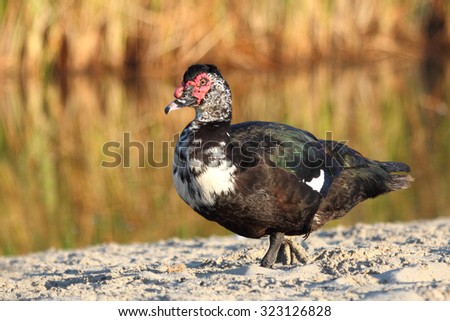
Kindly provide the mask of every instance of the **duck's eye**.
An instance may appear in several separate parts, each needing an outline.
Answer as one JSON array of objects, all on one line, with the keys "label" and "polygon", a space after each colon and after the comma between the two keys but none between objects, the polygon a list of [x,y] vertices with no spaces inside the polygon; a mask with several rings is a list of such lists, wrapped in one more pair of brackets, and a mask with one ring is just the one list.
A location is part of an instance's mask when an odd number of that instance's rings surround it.
[{"label": "duck's eye", "polygon": [[200,85],[203,86],[207,84],[207,80],[204,78],[203,77],[200,81]]}]

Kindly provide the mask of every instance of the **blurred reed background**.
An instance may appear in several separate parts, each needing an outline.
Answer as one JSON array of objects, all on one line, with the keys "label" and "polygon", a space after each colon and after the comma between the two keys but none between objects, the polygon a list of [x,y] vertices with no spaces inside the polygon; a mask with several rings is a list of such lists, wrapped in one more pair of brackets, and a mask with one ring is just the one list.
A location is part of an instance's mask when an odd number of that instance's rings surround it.
[{"label": "blurred reed background", "polygon": [[449,5],[446,1],[352,1],[348,0],[326,1],[115,1],[60,1],[44,0],[0,1],[0,254],[15,254],[55,247],[60,248],[78,247],[101,242],[140,242],[172,237],[192,237],[229,233],[196,214],[178,198],[172,184],[170,167],[139,166],[138,147],[131,148],[130,167],[102,168],[102,161],[112,161],[102,151],[104,144],[113,140],[124,145],[124,133],[129,133],[132,142],[153,143],[154,149],[145,147],[145,160],[171,163],[173,148],[165,148],[194,116],[188,109],[166,117],[163,111],[187,66],[197,62],[216,63],[233,89],[235,122],[257,119],[284,122],[311,131],[321,138],[331,131],[334,139],[344,140],[367,156],[383,160],[405,161],[411,165],[416,181],[411,189],[364,203],[351,212],[340,224],[418,219],[450,215],[448,196],[450,170],[447,165],[450,154],[449,90],[450,86]]}]

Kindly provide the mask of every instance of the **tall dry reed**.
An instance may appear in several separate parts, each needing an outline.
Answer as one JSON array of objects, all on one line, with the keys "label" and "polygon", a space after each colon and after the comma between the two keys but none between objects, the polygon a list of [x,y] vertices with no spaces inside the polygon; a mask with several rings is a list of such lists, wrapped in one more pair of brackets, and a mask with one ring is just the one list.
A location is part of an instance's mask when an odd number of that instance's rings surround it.
[{"label": "tall dry reed", "polygon": [[441,41],[448,50],[448,22],[449,3],[443,0],[381,1],[376,0],[358,1],[345,0],[331,1],[264,1],[213,0],[200,2],[193,0],[179,1],[173,0],[161,1],[157,0],[109,1],[102,0],[82,1],[63,1],[43,0],[9,1],[4,0],[0,12],[0,71],[8,73],[21,73],[42,75],[76,73],[117,72],[125,74],[138,72],[142,74],[160,75],[201,60],[213,61],[223,66],[231,66],[248,69],[269,69],[302,65],[323,60],[345,63],[376,61],[394,56],[404,59],[418,59],[422,53],[425,39],[436,38],[436,27],[443,21]]}]

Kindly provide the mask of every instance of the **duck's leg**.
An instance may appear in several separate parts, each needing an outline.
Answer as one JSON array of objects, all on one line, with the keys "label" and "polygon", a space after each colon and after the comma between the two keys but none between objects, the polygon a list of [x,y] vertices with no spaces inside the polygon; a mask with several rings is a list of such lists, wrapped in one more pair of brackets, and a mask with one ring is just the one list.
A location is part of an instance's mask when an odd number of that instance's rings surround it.
[{"label": "duck's leg", "polygon": [[289,265],[297,262],[299,263],[306,264],[309,260],[309,256],[304,248],[290,239],[285,239],[282,243],[279,251],[277,256],[276,263],[281,263],[284,265]]},{"label": "duck's leg", "polygon": [[264,267],[271,268],[275,262],[277,258],[278,253],[280,249],[280,247],[284,240],[284,233],[279,232],[275,232],[271,234],[269,239],[270,241],[269,249],[268,250],[261,261],[261,266]]}]

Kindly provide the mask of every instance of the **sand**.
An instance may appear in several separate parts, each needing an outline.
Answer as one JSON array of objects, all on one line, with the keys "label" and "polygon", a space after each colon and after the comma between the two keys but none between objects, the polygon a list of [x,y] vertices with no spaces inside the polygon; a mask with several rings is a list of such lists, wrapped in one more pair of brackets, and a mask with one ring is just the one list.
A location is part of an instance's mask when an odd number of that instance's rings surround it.
[{"label": "sand", "polygon": [[172,239],[154,243],[125,245],[107,244],[76,250],[53,250],[21,256],[0,258],[0,300],[450,300],[450,217],[435,220],[371,225],[359,224],[352,227],[341,227],[314,233],[305,241],[300,237],[295,239],[306,248],[309,258],[307,264],[295,264],[290,266],[276,265],[274,269],[261,268],[258,264],[268,245],[268,239],[254,240],[234,236],[202,238],[189,240]]}]

